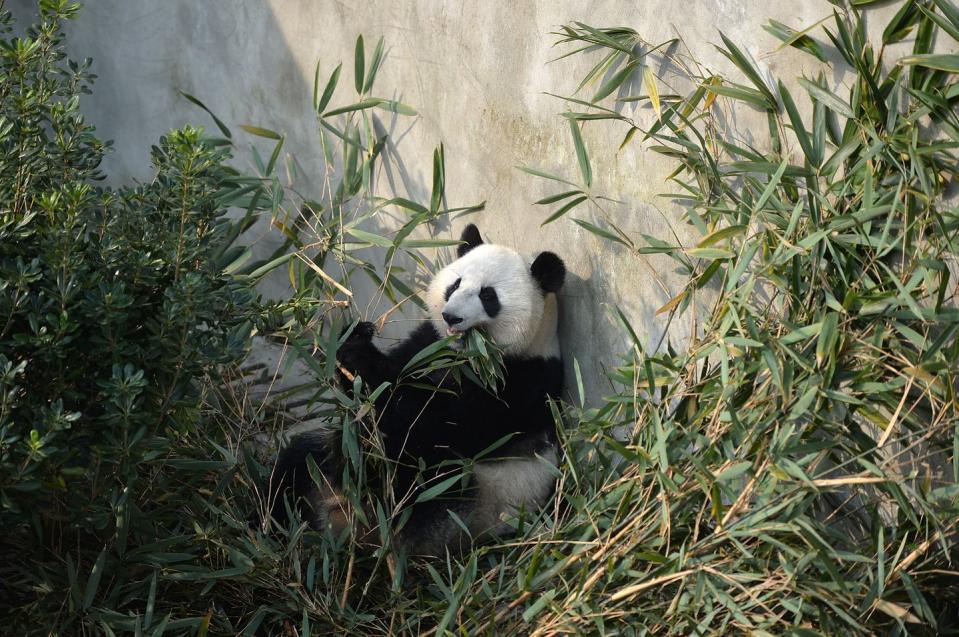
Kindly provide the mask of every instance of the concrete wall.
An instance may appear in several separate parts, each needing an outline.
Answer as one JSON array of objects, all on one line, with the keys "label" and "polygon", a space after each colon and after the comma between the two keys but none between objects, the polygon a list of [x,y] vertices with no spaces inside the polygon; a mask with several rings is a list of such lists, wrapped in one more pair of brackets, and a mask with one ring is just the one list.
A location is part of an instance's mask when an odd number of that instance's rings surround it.
[{"label": "concrete wall", "polygon": [[[400,0],[349,3],[335,0],[95,0],[70,31],[73,57],[93,56],[99,80],[83,107],[103,137],[115,139],[116,149],[104,166],[117,184],[150,177],[148,147],[166,130],[191,122],[213,125],[205,114],[178,95],[178,89],[198,96],[242,137],[237,125],[248,122],[283,132],[302,172],[297,187],[308,193],[318,189],[310,178],[323,172],[311,102],[314,66],[320,60],[324,80],[339,60],[346,62],[335,104],[353,101],[352,58],[356,35],[364,34],[368,49],[383,35],[388,53],[377,82],[379,95],[398,98],[418,109],[419,117],[400,119],[391,139],[403,161],[401,169],[378,180],[383,196],[398,194],[425,201],[430,186],[432,150],[442,141],[446,146],[449,205],[487,201],[487,210],[474,218],[487,238],[530,252],[549,248],[564,257],[572,277],[563,295],[562,337],[568,360],[579,359],[591,403],[609,390],[603,372],[627,346],[623,333],[608,320],[608,308],[618,305],[649,344],[656,344],[666,325],[654,312],[683,284],[667,260],[630,255],[565,220],[539,228],[548,211],[531,203],[557,190],[556,186],[518,171],[515,166],[528,165],[576,176],[576,160],[566,123],[559,115],[568,105],[546,93],[570,94],[596,57],[549,62],[567,49],[554,47],[558,27],[576,19],[595,26],[631,26],[653,43],[679,36],[678,54],[688,52],[706,67],[739,77],[732,65],[713,48],[721,30],[750,54],[768,76],[791,78],[817,70],[815,59],[791,49],[775,52],[780,43],[760,28],[770,18],[803,28],[832,12],[826,0],[645,0],[507,2],[455,2]],[[635,143],[617,155],[624,128],[595,122],[585,128],[595,176],[594,192],[622,201],[608,205],[604,214],[632,235],[689,236],[680,220],[680,208],[656,194],[673,190],[663,180],[675,165]],[[766,117],[744,106],[725,111],[720,121],[749,141],[765,139]],[[670,340],[681,345],[690,332],[690,318],[670,325]],[[679,91],[686,92],[668,64],[654,69]],[[641,122],[652,122],[652,109],[635,105],[626,107]],[[15,13],[23,18],[33,10],[30,1],[15,0]],[[576,215],[600,223],[603,212],[581,209]],[[455,236],[465,221],[457,221],[449,232]]]}]

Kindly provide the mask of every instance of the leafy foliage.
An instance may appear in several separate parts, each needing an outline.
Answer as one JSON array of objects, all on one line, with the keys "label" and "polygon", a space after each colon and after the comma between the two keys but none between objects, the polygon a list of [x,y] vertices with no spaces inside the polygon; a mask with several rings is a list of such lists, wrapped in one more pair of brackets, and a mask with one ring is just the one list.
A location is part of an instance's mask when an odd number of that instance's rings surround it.
[{"label": "leafy foliage", "polygon": [[[771,85],[737,44],[722,36],[719,50],[743,75],[734,79],[702,69],[675,52],[674,41],[648,45],[634,29],[569,24],[558,34],[569,53],[599,59],[567,101],[577,177],[525,170],[562,185],[538,204],[553,207],[545,224],[577,211],[576,225],[628,249],[635,258],[665,254],[689,280],[660,310],[670,320],[708,301],[700,328],[685,351],[650,351],[621,312],[614,316],[633,344],[611,376],[619,389],[595,407],[554,406],[566,450],[553,507],[516,521],[517,538],[442,561],[405,563],[389,547],[389,530],[401,526],[379,445],[370,395],[343,395],[334,382],[339,335],[357,316],[384,325],[407,306],[423,304],[415,292],[438,266],[429,251],[455,245],[438,234],[446,216],[478,210],[446,206],[444,148],[435,150],[429,202],[375,196],[377,174],[393,153],[380,117],[413,117],[415,109],[373,92],[385,56],[382,40],[369,56],[362,37],[355,45],[351,102],[337,106],[342,64],[322,82],[318,65],[313,100],[326,170],[321,191],[308,199],[297,190],[295,162],[283,162],[284,134],[253,125],[241,128],[273,145],[267,157],[253,149],[254,180],[224,166],[234,134],[213,116],[224,139],[210,141],[191,128],[169,134],[153,152],[158,177],[145,187],[116,191],[94,187],[104,147],[76,110],[90,79],[85,65],[63,64],[59,23],[76,11],[66,2],[43,1],[40,23],[23,39],[3,42],[0,198],[0,482],[4,553],[23,557],[0,566],[1,604],[17,633],[503,634],[942,634],[958,631],[955,559],[959,495],[959,435],[954,394],[959,325],[953,297],[956,149],[959,139],[955,55],[933,52],[936,38],[959,40],[959,12],[946,0],[905,1],[895,13],[875,49],[867,40],[860,1],[804,29],[770,21],[770,34],[817,59],[842,59],[852,76],[847,94],[817,77]],[[359,532],[339,537],[311,532],[295,521],[271,532],[248,521],[262,511],[270,461],[249,442],[258,431],[281,431],[303,415],[300,410],[343,431],[346,492],[361,528],[373,528],[383,545],[373,552],[359,546]],[[694,245],[631,233],[612,222],[586,144],[585,126],[625,125],[621,153],[638,140],[676,163],[673,195],[699,239]],[[310,370],[316,380],[261,398],[232,364],[243,356],[254,324]],[[405,382],[425,382],[435,372],[495,381],[497,352],[475,339],[461,357],[440,346],[423,352]],[[716,123],[720,110],[753,108],[769,122],[769,139],[748,145]],[[260,262],[234,240],[262,215],[285,237],[275,253]],[[292,291],[284,302],[260,307],[248,286],[278,266],[286,266]],[[688,72],[685,95],[653,75],[650,61],[662,55]],[[369,286],[388,307],[376,317],[355,291]],[[898,59],[891,52],[908,37],[913,51]],[[246,212],[233,223],[223,216],[230,206]],[[621,104],[649,104],[630,118]],[[640,85],[644,95],[623,95],[623,87]]]},{"label": "leafy foliage", "polygon": [[[395,304],[380,322],[408,300],[423,304],[412,291],[433,267],[420,250],[457,245],[456,241],[408,236],[421,224],[483,207],[446,208],[443,147],[433,155],[433,190],[428,205],[403,199],[377,200],[370,194],[376,164],[387,141],[371,109],[408,117],[412,108],[370,93],[384,52],[380,41],[367,68],[361,38],[357,44],[357,103],[329,109],[340,69],[315,97],[322,149],[329,166],[321,201],[304,198],[277,174],[285,136],[259,126],[241,126],[248,133],[275,143],[266,161],[253,149],[258,176],[246,177],[226,165],[235,139],[229,128],[193,96],[184,96],[210,114],[223,137],[211,140],[192,127],[167,134],[153,150],[154,178],[145,186],[115,190],[95,186],[105,148],[79,112],[80,96],[90,88],[89,61],[78,65],[64,57],[62,22],[77,15],[77,5],[51,0],[40,3],[40,20],[25,36],[2,41],[0,140],[0,393],[0,516],[4,554],[18,556],[0,566],[1,604],[12,631],[26,633],[254,633],[262,626],[289,626],[289,615],[339,628],[370,626],[370,615],[344,609],[339,590],[344,578],[348,589],[357,555],[344,550],[344,539],[309,534],[304,545],[302,526],[270,532],[250,523],[263,515],[268,467],[258,462],[251,436],[290,424],[287,403],[305,395],[313,415],[344,427],[344,449],[353,461],[347,481],[358,511],[377,510],[384,532],[394,525],[382,508],[364,509],[358,501],[372,497],[365,485],[390,469],[375,457],[376,433],[364,427],[373,397],[347,398],[333,383],[336,347],[358,272]],[[317,380],[262,401],[249,394],[251,378],[236,366],[246,357],[254,328],[289,342],[293,355],[314,370]],[[465,357],[440,347],[421,353],[408,378],[417,383],[436,371],[482,380],[497,377],[497,351],[480,338],[472,338]],[[236,239],[264,215],[284,238],[273,254],[259,261]],[[256,282],[283,264],[288,267],[291,295],[281,303],[261,304],[251,289]],[[387,207],[409,213],[409,220],[390,239],[365,228]],[[356,564],[356,571],[383,572],[385,549],[373,562]],[[303,571],[302,549],[321,546],[322,568],[313,555]],[[384,268],[370,263],[370,248],[384,249]],[[9,11],[1,12],[6,35],[13,31]],[[288,584],[303,579],[300,591]]]},{"label": "leafy foliage", "polygon": [[[565,561],[562,587],[542,584],[550,600],[537,614],[537,625],[545,631],[601,629],[598,621],[644,625],[649,632],[677,634],[728,632],[853,634],[955,631],[956,627],[956,513],[959,506],[959,417],[955,403],[957,324],[953,287],[957,210],[946,192],[957,176],[956,67],[949,56],[930,53],[937,27],[959,27],[954,7],[945,2],[904,2],[882,35],[885,46],[914,31],[913,55],[889,61],[866,40],[863,18],[856,9],[836,10],[823,30],[854,74],[848,96],[833,92],[822,77],[798,79],[811,101],[811,121],[804,117],[785,84],[769,85],[748,57],[723,35],[720,50],[745,76],[746,82],[689,71],[693,87],[687,97],[673,96],[648,127],[606,106],[577,101],[586,110],[566,114],[570,121],[613,120],[628,125],[624,146],[639,132],[657,152],[680,162],[671,178],[688,222],[702,238],[690,247],[647,236],[643,247],[613,224],[577,223],[640,254],[668,254],[689,283],[659,310],[673,319],[705,291],[713,303],[696,338],[684,352],[648,352],[634,337],[634,355],[613,374],[626,390],[598,410],[584,413],[585,425],[597,431],[618,424],[630,433],[625,443],[608,439],[589,453],[603,477],[561,536],[591,539]],[[721,133],[712,114],[726,99],[766,112],[770,134],[768,152]],[[631,29],[596,29],[580,24],[564,28],[564,41],[593,44],[637,69],[649,63],[637,51],[650,47]],[[817,58],[825,47],[806,34],[772,22],[772,33]]]},{"label": "leafy foliage", "polygon": [[[191,127],[169,133],[152,151],[155,177],[148,185],[117,191],[94,186],[105,147],[78,111],[80,94],[90,91],[89,63],[64,62],[62,20],[73,17],[78,7],[67,2],[41,2],[40,21],[22,37],[3,41],[0,51],[0,394],[0,520],[4,553],[12,557],[1,566],[5,605],[19,615],[55,616],[69,590],[68,611],[59,615],[61,629],[89,629],[91,607],[105,595],[117,600],[135,569],[116,570],[131,548],[156,535],[158,525],[180,518],[180,501],[162,505],[162,493],[177,493],[176,463],[168,458],[184,439],[200,431],[207,383],[226,365],[239,363],[248,351],[255,310],[251,279],[225,273],[235,253],[230,244],[249,221],[231,222],[224,216],[249,184],[224,163],[230,156]],[[0,17],[7,33],[13,27],[7,10]],[[78,569],[91,573],[81,592]]]}]

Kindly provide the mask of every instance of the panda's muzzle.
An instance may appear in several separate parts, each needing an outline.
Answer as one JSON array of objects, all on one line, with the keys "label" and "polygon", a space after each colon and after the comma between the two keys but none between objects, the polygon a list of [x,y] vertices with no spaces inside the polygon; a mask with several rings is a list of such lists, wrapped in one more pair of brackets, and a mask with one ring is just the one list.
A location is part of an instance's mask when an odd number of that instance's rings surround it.
[{"label": "panda's muzzle", "polygon": [[441,314],[443,318],[450,328],[456,325],[462,323],[464,319],[447,312],[442,312]]},{"label": "panda's muzzle", "polygon": [[458,336],[463,334],[464,330],[453,326],[463,324],[464,318],[456,316],[448,312],[441,312],[442,317],[447,324],[446,335],[449,336]]}]

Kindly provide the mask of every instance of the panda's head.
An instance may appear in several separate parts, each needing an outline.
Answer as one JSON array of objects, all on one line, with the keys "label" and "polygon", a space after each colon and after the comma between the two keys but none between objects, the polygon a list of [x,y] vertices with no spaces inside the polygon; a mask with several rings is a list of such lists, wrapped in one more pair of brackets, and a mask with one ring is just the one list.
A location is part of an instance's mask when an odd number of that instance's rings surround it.
[{"label": "panda's head", "polygon": [[463,231],[457,259],[439,272],[428,287],[427,296],[430,317],[440,335],[458,335],[475,328],[482,330],[508,355],[558,357],[557,308],[555,294],[563,285],[566,270],[562,260],[551,252],[542,252],[530,263],[514,250],[498,245],[484,244],[476,227],[470,223]]}]

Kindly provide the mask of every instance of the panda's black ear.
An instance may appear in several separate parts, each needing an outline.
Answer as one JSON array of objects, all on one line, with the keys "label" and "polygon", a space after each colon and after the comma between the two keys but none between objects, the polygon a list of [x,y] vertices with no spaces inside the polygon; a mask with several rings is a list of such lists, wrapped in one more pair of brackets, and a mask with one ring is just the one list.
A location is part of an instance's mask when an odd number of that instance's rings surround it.
[{"label": "panda's black ear", "polygon": [[533,262],[531,268],[531,274],[537,281],[544,292],[557,292],[562,286],[565,279],[566,269],[562,260],[555,254],[551,252],[541,252]]},{"label": "panda's black ear", "polygon": [[466,226],[461,235],[460,241],[463,242],[457,249],[458,257],[462,257],[475,247],[484,244],[478,229],[473,223]]}]

